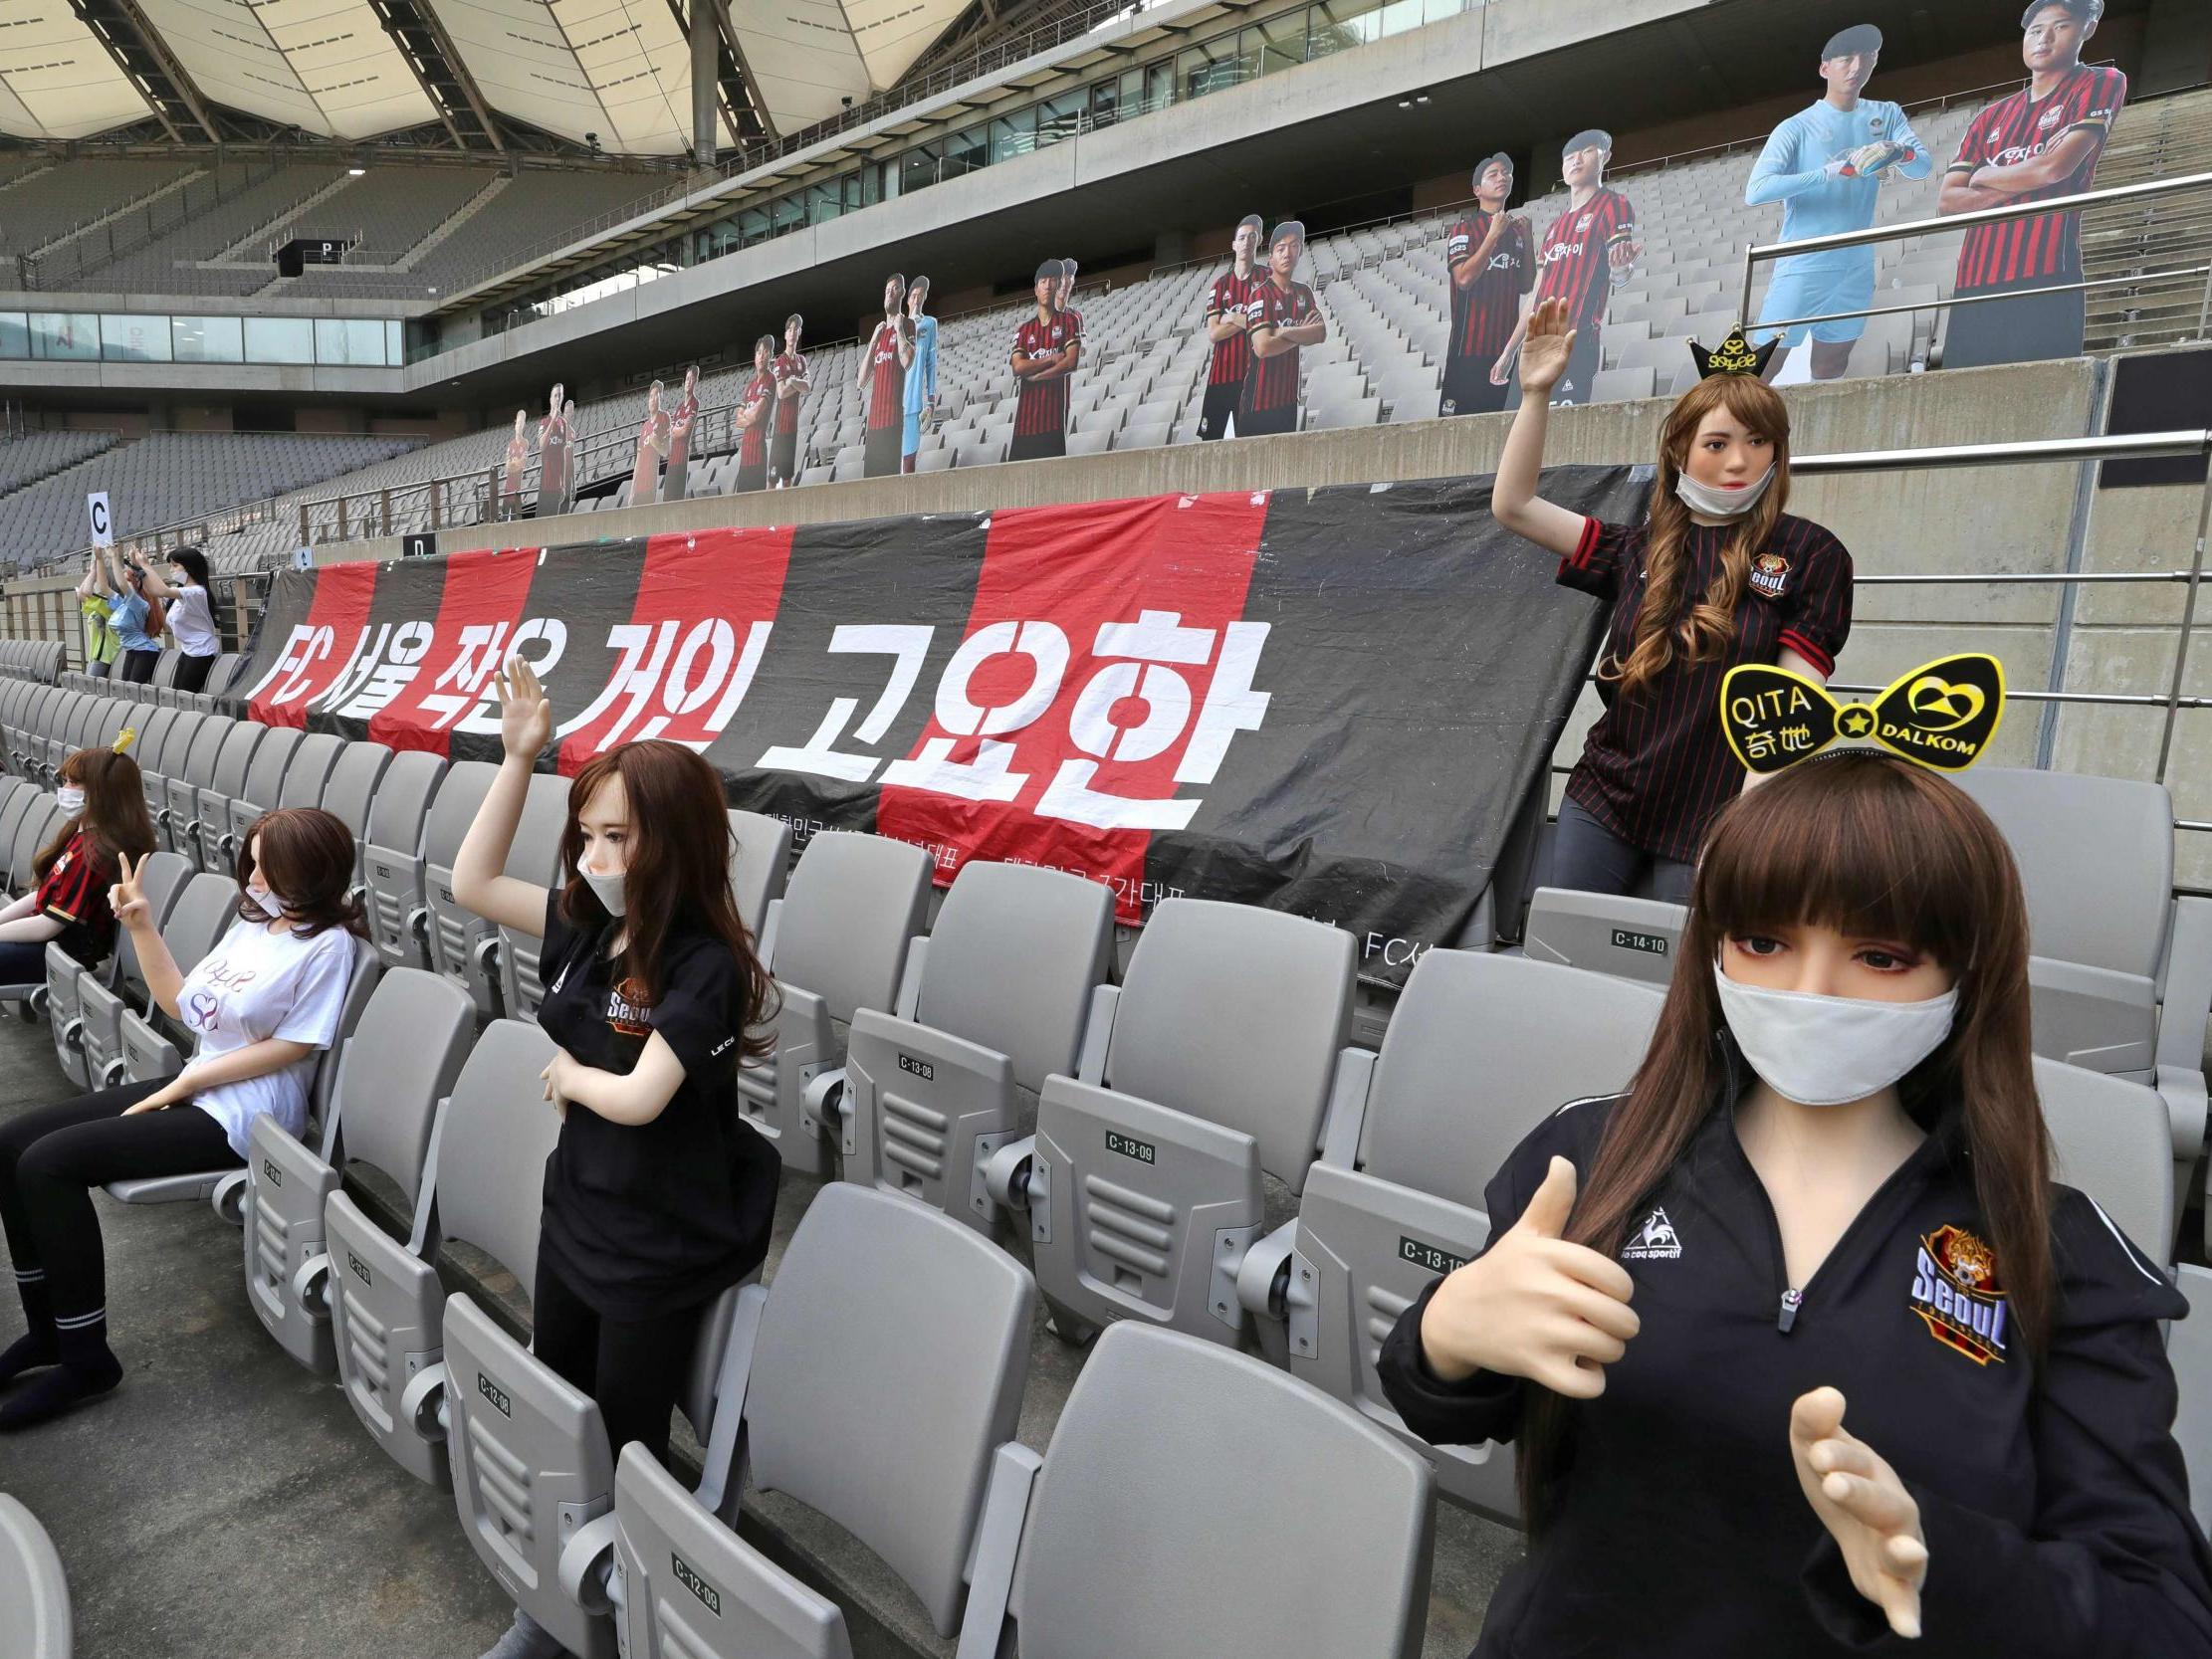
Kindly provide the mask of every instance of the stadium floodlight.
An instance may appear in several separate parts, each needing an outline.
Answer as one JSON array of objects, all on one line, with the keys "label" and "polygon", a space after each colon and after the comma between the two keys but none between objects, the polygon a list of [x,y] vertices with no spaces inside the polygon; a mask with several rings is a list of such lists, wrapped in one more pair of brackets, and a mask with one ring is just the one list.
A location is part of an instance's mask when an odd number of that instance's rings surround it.
[{"label": "stadium floodlight", "polygon": [[358,165],[352,165],[347,168],[348,176],[355,177],[363,176],[366,170],[365,167]]}]

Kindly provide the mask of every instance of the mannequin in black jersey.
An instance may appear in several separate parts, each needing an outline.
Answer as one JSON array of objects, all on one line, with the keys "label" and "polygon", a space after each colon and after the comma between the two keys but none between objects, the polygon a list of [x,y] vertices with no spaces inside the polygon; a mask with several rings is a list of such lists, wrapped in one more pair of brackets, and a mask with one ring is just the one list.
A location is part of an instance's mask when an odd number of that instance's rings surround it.
[{"label": "mannequin in black jersey", "polygon": [[[614,1455],[633,1439],[666,1462],[672,1408],[707,1305],[760,1267],[767,1248],[780,1163],[774,1148],[738,1116],[737,1067],[766,1050],[772,986],[736,910],[727,877],[731,835],[719,776],[701,756],[680,744],[656,740],[628,743],[587,760],[574,777],[559,856],[568,884],[553,891],[503,874],[536,761],[553,734],[553,712],[533,671],[517,658],[499,678],[505,759],[456,857],[455,897],[480,917],[544,938],[542,1026],[559,1047],[545,1073],[546,1097],[563,1118],[558,1142],[548,1162],[533,1318],[533,1352],[598,1404]],[[491,1653],[501,1659],[554,1659],[559,1646],[522,1612]]]},{"label": "mannequin in black jersey", "polygon": [[1895,1650],[1921,1636],[1927,1653],[2009,1659],[2212,1656],[2212,1572],[2170,1430],[2177,1398],[2158,1324],[2187,1310],[2156,1265],[2170,1240],[2128,1241],[2085,1194],[2054,1183],[2031,1063],[2025,906],[2005,841],[1963,791],[1899,759],[1855,750],[1791,767],[1725,809],[1705,844],[1677,970],[1650,1050],[1626,1096],[1564,1107],[1525,1141],[1487,1188],[1490,1246],[1421,1295],[1384,1344],[1381,1380],[1409,1427],[1438,1445],[1515,1440],[1532,1551],[1491,1601],[1478,1655],[1638,1654],[1641,1659],[1764,1659]]}]

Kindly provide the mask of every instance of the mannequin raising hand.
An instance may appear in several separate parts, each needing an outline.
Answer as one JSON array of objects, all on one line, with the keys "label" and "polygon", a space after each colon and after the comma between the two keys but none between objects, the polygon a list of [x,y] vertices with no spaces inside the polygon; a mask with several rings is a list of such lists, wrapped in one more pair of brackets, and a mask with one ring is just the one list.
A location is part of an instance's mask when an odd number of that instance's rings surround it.
[{"label": "mannequin raising hand", "polygon": [[1572,1162],[1556,1155],[1517,1222],[1480,1257],[1446,1276],[1428,1306],[1420,1328],[1424,1357],[1439,1381],[1460,1381],[1479,1370],[1524,1377],[1568,1398],[1589,1399],[1604,1391],[1603,1365],[1620,1359],[1641,1323],[1629,1304],[1634,1282],[1620,1263],[1562,1237],[1575,1200],[1578,1177]]},{"label": "mannequin raising hand", "polygon": [[1555,297],[1538,305],[1530,314],[1519,356],[1519,372],[1524,398],[1549,393],[1566,371],[1578,332],[1569,322],[1566,302]]},{"label": "mannequin raising hand", "polygon": [[550,702],[533,668],[520,657],[511,657],[503,671],[494,675],[501,707],[501,732],[506,756],[534,763],[552,737],[553,720]]}]

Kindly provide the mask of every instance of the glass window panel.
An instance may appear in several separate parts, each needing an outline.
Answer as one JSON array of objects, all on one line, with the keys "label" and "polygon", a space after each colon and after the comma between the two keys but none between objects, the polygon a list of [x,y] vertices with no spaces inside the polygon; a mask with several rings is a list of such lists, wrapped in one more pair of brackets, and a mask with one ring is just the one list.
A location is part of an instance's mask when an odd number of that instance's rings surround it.
[{"label": "glass window panel", "polygon": [[1144,103],[1147,113],[1166,108],[1174,103],[1176,91],[1176,64],[1174,59],[1163,59],[1144,68]]},{"label": "glass window panel", "polygon": [[794,195],[778,199],[771,204],[772,235],[781,236],[804,225],[804,210],[800,198]]},{"label": "glass window panel", "polygon": [[945,143],[946,153],[944,171],[946,177],[956,177],[988,165],[990,160],[987,128],[983,124],[954,133]]},{"label": "glass window panel", "polygon": [[905,193],[928,187],[940,180],[941,145],[932,143],[917,146],[900,156],[898,193]]},{"label": "glass window panel", "polygon": [[402,366],[405,361],[403,324],[399,319],[386,319],[383,324],[385,336],[385,361],[388,366]]},{"label": "glass window panel", "polygon": [[248,362],[281,363],[311,363],[315,361],[313,324],[308,318],[249,317],[245,319],[245,355]]},{"label": "glass window panel", "polygon": [[30,356],[30,338],[27,314],[22,312],[0,312],[0,358],[21,359]]},{"label": "glass window panel", "polygon": [[1271,18],[1243,32],[1243,46],[1246,56],[1255,62],[1257,74],[1264,76],[1304,62],[1306,49],[1306,14],[1301,10]]},{"label": "glass window panel", "polygon": [[1202,97],[1249,78],[1250,68],[1239,52],[1238,36],[1230,34],[1183,51],[1178,58],[1179,96],[1186,99]]},{"label": "glass window panel", "polygon": [[1318,58],[1381,38],[1383,0],[1324,0],[1309,9],[1309,58]]},{"label": "glass window panel", "polygon": [[751,246],[767,239],[771,232],[771,224],[766,209],[749,208],[741,211],[738,221],[743,245]]},{"label": "glass window panel", "polygon": [[173,359],[179,362],[220,362],[235,363],[243,361],[243,323],[240,317],[176,315],[170,318]]},{"label": "glass window panel", "polygon": [[1036,142],[1040,147],[1076,135],[1087,104],[1086,93],[1078,89],[1046,101],[1036,111],[1037,125]]},{"label": "glass window panel", "polygon": [[321,364],[352,366],[381,364],[383,347],[382,323],[376,320],[344,318],[316,318],[314,324],[316,362]]},{"label": "glass window panel", "polygon": [[1381,35],[1393,36],[1421,26],[1424,21],[1423,10],[1424,0],[1390,0],[1382,9]]},{"label": "glass window panel", "polygon": [[1035,147],[1037,109],[1032,105],[1007,116],[994,118],[990,124],[990,160],[994,164],[1030,151]]},{"label": "glass window panel", "polygon": [[1118,118],[1124,84],[1134,76],[1125,76],[1096,83],[1088,89],[1088,113],[1094,127],[1101,127],[1114,123]]},{"label": "glass window panel", "polygon": [[28,318],[33,357],[46,360],[96,360],[100,354],[100,329],[98,313],[30,312]]},{"label": "glass window panel", "polygon": [[128,362],[158,362],[171,360],[170,321],[166,315],[114,313],[102,316],[102,355],[105,360]]},{"label": "glass window panel", "polygon": [[808,223],[819,224],[840,216],[844,209],[841,194],[835,181],[809,186],[804,193],[804,208]]}]

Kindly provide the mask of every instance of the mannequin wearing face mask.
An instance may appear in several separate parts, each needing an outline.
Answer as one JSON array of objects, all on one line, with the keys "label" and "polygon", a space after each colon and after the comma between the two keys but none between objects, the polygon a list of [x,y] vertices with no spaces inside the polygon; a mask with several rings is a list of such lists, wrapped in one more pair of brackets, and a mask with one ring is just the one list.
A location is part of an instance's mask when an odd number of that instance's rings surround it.
[{"label": "mannequin wearing face mask", "polygon": [[180,652],[173,683],[179,692],[201,692],[222,644],[211,606],[209,565],[202,549],[192,545],[171,550],[165,564],[157,561],[146,569],[143,586],[148,598],[165,604],[167,624]]},{"label": "mannequin wearing face mask", "polygon": [[1411,1430],[1439,1445],[1514,1442],[1531,1550],[1491,1599],[1478,1656],[1636,1653],[1642,1659],[1839,1659],[1847,1653],[1923,1651],[1949,1659],[2212,1656],[2212,1562],[2190,1515],[2160,1322],[2184,1315],[2185,1300],[2086,1194],[2053,1182],[2031,1058],[2025,903],[2003,838],[1952,784],[1895,758],[1859,750],[1789,768],[1724,809],[1704,847],[1674,981],[1630,1092],[1562,1108],[1527,1137],[1486,1188],[1490,1243],[1472,1263],[1434,1282],[1394,1326],[1378,1361],[1383,1388]]},{"label": "mannequin wearing face mask", "polygon": [[[738,1115],[735,1078],[742,1059],[762,1053],[773,990],[735,907],[728,880],[730,834],[720,777],[697,752],[666,740],[627,743],[584,762],[572,782],[560,854],[571,881],[552,890],[504,874],[536,761],[553,735],[553,711],[532,669],[517,659],[499,677],[505,759],[455,859],[454,895],[475,914],[543,939],[541,1025],[558,1046],[544,1079],[549,1111],[561,1113],[559,1140],[548,1163],[533,1310],[533,1352],[597,1402],[615,1456],[632,1440],[665,1464],[676,1394],[707,1304],[759,1267],[767,1249],[780,1164],[775,1148]],[[497,1659],[553,1659],[561,1649],[521,1610],[490,1652]]]},{"label": "mannequin wearing face mask", "polygon": [[57,940],[70,955],[89,966],[105,960],[113,950],[116,928],[107,897],[123,857],[142,858],[155,847],[153,829],[145,809],[140,771],[132,757],[102,748],[73,752],[60,769],[55,797],[69,817],[35,858],[33,889],[0,910],[0,984],[25,984],[44,979],[47,943]]},{"label": "mannequin wearing face mask", "polygon": [[[238,855],[236,920],[188,974],[171,957],[140,885],[145,851],[119,856],[106,904],[130,934],[153,1004],[193,1038],[193,1055],[177,1075],[102,1089],[0,1122],[0,1207],[27,1332],[0,1355],[0,1431],[22,1429],[106,1394],[120,1382],[123,1368],[109,1345],[103,1250],[91,1191],[114,1180],[184,1174],[243,1165],[254,1119],[267,1113],[295,1135],[305,1132],[309,1086],[320,1057],[335,1041],[364,918],[350,896],[354,844],[343,822],[315,808],[263,814]],[[88,816],[113,779],[87,773]]]},{"label": "mannequin wearing face mask", "polygon": [[[1750,374],[1714,374],[1680,396],[1662,425],[1648,512],[1643,523],[1610,524],[1564,510],[1536,494],[1550,412],[1545,396],[1523,397],[1499,464],[1491,503],[1498,521],[1560,557],[1557,580],[1605,602],[1609,622],[1597,665],[1602,714],[1566,786],[1547,885],[1608,893],[1641,893],[1680,902],[1707,825],[1746,784],[1746,773],[1727,748],[1717,716],[1719,686],[1728,669],[1742,663],[1777,664],[1824,684],[1851,629],[1852,561],[1844,546],[1823,526],[1787,514],[1789,419],[1782,397]],[[1532,312],[1519,366],[1523,387],[1547,392],[1572,353],[1575,335],[1558,301]]]}]

